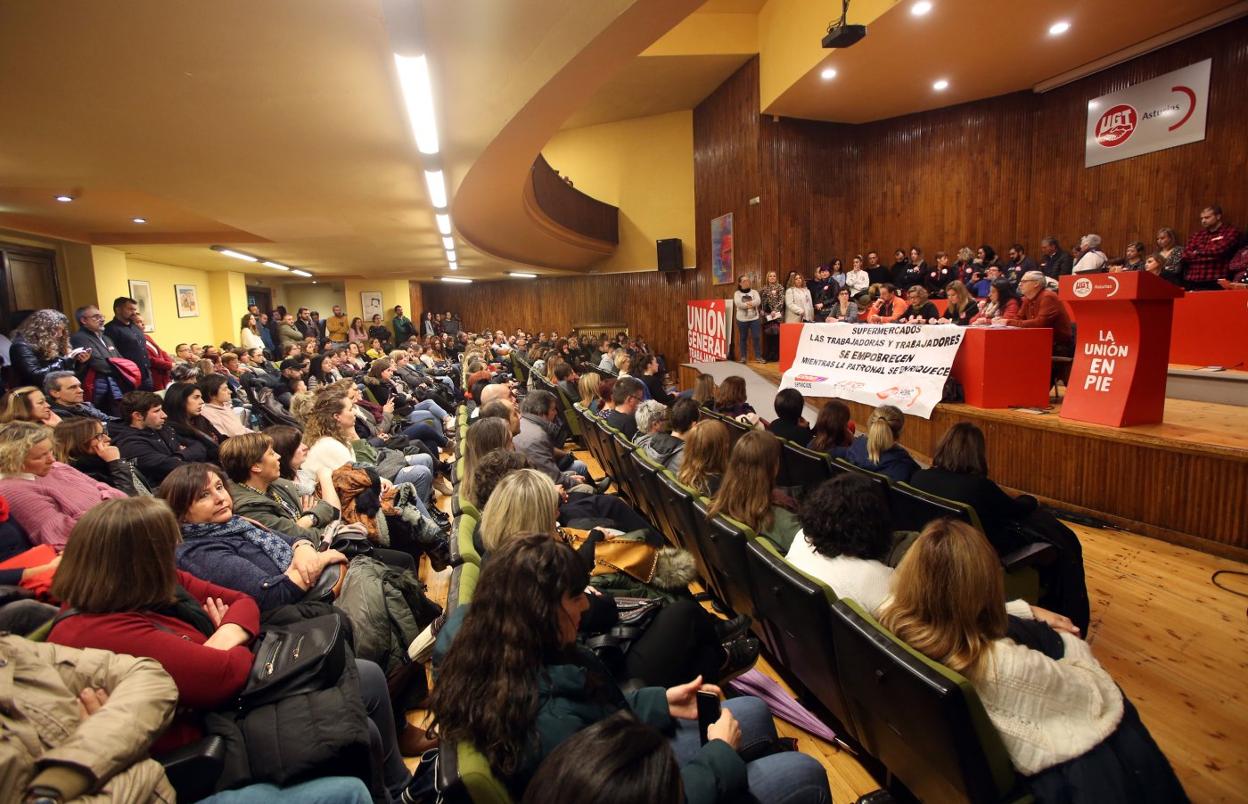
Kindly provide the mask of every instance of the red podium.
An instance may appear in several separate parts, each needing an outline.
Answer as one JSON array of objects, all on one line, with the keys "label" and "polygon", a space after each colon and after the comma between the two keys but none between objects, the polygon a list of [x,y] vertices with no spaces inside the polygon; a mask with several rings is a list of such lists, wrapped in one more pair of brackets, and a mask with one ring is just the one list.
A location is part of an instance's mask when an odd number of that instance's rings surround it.
[{"label": "red podium", "polygon": [[1070,305],[1078,322],[1075,353],[1068,387],[1060,415],[1064,418],[1118,427],[1163,421],[1174,300],[1183,296],[1184,291],[1146,271],[1061,277],[1059,298]]}]

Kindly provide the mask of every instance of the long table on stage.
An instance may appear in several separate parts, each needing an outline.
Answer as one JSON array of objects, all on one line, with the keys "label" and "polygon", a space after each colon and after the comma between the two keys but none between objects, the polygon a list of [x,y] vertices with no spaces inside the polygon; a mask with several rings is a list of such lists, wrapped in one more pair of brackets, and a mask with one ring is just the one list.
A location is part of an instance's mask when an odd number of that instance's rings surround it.
[{"label": "long table on stage", "polygon": [[[985,432],[992,478],[1011,491],[1028,493],[1066,510],[1088,514],[1132,531],[1248,562],[1248,408],[1168,398],[1164,421],[1159,424],[1114,428],[1059,419],[1060,403],[1041,415],[1020,410],[982,408],[963,403],[938,403],[930,420],[908,415],[900,441],[922,461],[929,460],[941,436],[956,422],[971,421]],[[782,371],[776,363],[743,367],[778,387]],[[860,428],[866,424],[872,407],[854,402],[846,402]],[[699,369],[687,363],[680,368],[681,387],[691,388]],[[807,402],[817,408],[827,400],[808,396]],[[999,371],[1009,375],[1008,360]]]}]

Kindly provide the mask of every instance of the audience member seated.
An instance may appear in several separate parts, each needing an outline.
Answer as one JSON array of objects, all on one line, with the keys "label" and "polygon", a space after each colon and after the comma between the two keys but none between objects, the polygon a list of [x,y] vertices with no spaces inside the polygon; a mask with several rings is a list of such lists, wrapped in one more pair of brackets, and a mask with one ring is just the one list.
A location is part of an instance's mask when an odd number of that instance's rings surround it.
[{"label": "audience member seated", "polygon": [[46,588],[62,557],[46,545],[33,548],[25,530],[11,517],[7,500],[0,496],[0,563],[11,563],[16,566],[0,570],[0,623],[0,632],[9,632],[21,635],[30,634],[51,620],[57,613],[56,607],[39,601],[28,595],[37,595]]},{"label": "audience member seated", "polygon": [[[455,635],[444,628],[438,638],[441,647],[450,641],[431,699],[435,726],[444,741],[472,743],[517,798],[544,759],[568,737],[623,710],[668,735],[682,772],[685,801],[718,802],[746,792],[762,801],[831,801],[825,773],[814,759],[795,752],[778,752],[746,764],[735,751],[736,744],[775,743],[773,719],[761,700],[745,697],[726,701],[721,719],[710,728],[708,745],[699,745],[696,717],[696,691],[719,691],[699,678],[669,689],[650,687],[623,693],[596,656],[577,646],[576,637],[589,602],[583,590],[589,578],[583,562],[570,548],[542,533],[515,538],[484,566],[476,593]],[[483,666],[495,671],[483,676]]]},{"label": "audience member seated", "polygon": [[560,403],[551,392],[539,389],[528,393],[521,404],[520,433],[514,438],[514,448],[525,453],[534,468],[546,475],[553,481],[568,489],[586,484],[589,473],[587,464],[574,458],[573,454],[560,448],[562,441],[562,426],[559,413]]},{"label": "audience member seated", "polygon": [[612,409],[604,415],[605,423],[621,432],[630,440],[637,435],[637,424],[635,418],[635,411],[644,398],[644,386],[639,380],[629,377],[619,377],[615,382],[612,391]]},{"label": "audience member seated", "polygon": [[690,397],[702,407],[713,408],[716,391],[716,384],[713,376],[705,373],[700,373],[697,377],[694,385],[690,393]]},{"label": "audience member seated", "polygon": [[203,415],[204,399],[198,385],[176,384],[166,390],[163,401],[163,406],[166,416],[166,426],[172,430],[184,460],[188,462],[216,462],[220,443],[225,439]]},{"label": "audience member seated", "polygon": [[890,283],[883,283],[878,286],[879,298],[871,305],[866,316],[866,321],[870,323],[894,323],[903,317],[907,308],[906,302],[896,296],[896,287]]},{"label": "audience member seated", "polygon": [[64,549],[73,526],[82,515],[103,500],[126,496],[123,492],[91,478],[68,465],[55,460],[51,428],[38,424],[16,421],[0,426],[0,495],[9,502],[10,514],[25,530],[33,545],[46,544],[59,551]]},{"label": "audience member seated", "polygon": [[879,621],[915,649],[969,679],[1027,788],[1040,801],[1099,802],[1167,802],[1188,800],[1169,764],[1110,675],[1099,664],[1088,645],[1074,634],[1027,621],[1028,612],[1018,611],[1019,620],[1008,618],[1000,602],[1004,596],[1003,574],[995,551],[980,533],[967,524],[944,518],[930,523],[900,563],[894,578],[892,599],[885,605]]},{"label": "audience member seated", "polygon": [[0,800],[11,802],[172,802],[177,798],[160,764],[146,756],[150,746],[174,715],[179,693],[167,672],[154,660],[96,650],[82,650],[31,641],[15,635],[0,634],[0,667],[5,668],[4,706],[0,707],[0,729],[4,734],[4,772],[0,779]]},{"label": "audience member seated", "polygon": [[[175,552],[180,549],[178,526],[167,505],[151,499],[126,499],[97,507],[79,524],[53,588],[74,614],[60,617],[49,636],[50,642],[80,648],[94,648],[157,659],[178,687],[178,716],[154,745],[157,752],[170,751],[203,737],[202,716],[209,711],[232,708],[249,679],[255,658],[248,646],[260,631],[260,613],[255,600],[244,593],[208,582],[175,566]],[[382,773],[391,801],[399,801],[411,778],[402,761],[385,675],[375,663],[356,659],[360,687],[344,687],[344,693],[364,697],[353,706],[334,697],[310,696],[299,702],[302,707],[330,701],[348,704],[335,712],[334,729],[352,734],[351,721],[363,707],[371,721],[357,724],[369,730],[373,765]],[[327,746],[299,746],[326,736],[330,728],[310,726],[313,720],[276,707],[267,725],[282,742],[283,751],[272,759],[278,764],[304,759],[304,751],[323,752]],[[333,772],[338,766],[323,764],[312,773]],[[273,768],[253,768],[256,773],[273,773]]]},{"label": "audience member seated", "polygon": [[1079,256],[1072,269],[1072,273],[1076,275],[1087,273],[1095,273],[1102,272],[1107,262],[1107,257],[1100,247],[1102,242],[1101,236],[1094,234],[1088,234],[1081,238],[1078,250]]},{"label": "audience member seated", "polygon": [[641,367],[641,374],[640,378],[647,389],[651,399],[669,406],[674,400],[674,396],[667,391],[664,382],[665,372],[661,371],[658,356],[651,354],[645,354],[638,359]]},{"label": "audience member seated", "polygon": [[119,448],[111,442],[109,434],[101,422],[90,418],[74,418],[62,422],[53,429],[54,451],[56,460],[71,466],[99,483],[105,483],[130,496],[151,496],[151,489],[144,478],[131,463],[122,458]]},{"label": "audience member seated", "polygon": [[[114,429],[113,436],[123,458],[133,463],[147,481],[147,485],[154,488],[174,469],[186,463],[185,450],[172,429],[166,424],[167,416],[160,396],[148,391],[132,391],[123,396],[119,410],[126,424]],[[176,382],[165,393],[170,394],[180,384]]]},{"label": "audience member seated", "polygon": [[653,437],[668,428],[668,407],[663,403],[652,399],[648,399],[639,405],[635,414],[635,419],[638,426],[638,435],[632,440],[635,446],[642,448],[649,444]]},{"label": "audience member seated", "polygon": [[598,390],[602,379],[601,375],[595,372],[588,372],[579,378],[577,385],[577,393],[573,398],[578,400],[579,407],[587,411],[596,412],[596,404],[598,400]]},{"label": "audience member seated", "polygon": [[45,397],[49,400],[52,409],[62,420],[81,417],[92,418],[105,423],[117,422],[117,418],[106,413],[94,405],[84,401],[83,386],[76,374],[66,371],[50,372],[45,376],[43,389]]},{"label": "audience member seated", "polygon": [[892,568],[902,553],[891,527],[888,503],[880,486],[864,476],[852,473],[842,473],[822,483],[803,501],[799,513],[801,528],[795,536],[785,558],[796,568],[828,585],[838,597],[853,599],[873,613],[889,597]]},{"label": "audience member seated", "polygon": [[53,410],[40,390],[32,386],[27,386],[10,390],[0,401],[0,423],[15,421],[24,421],[54,427],[62,420]]},{"label": "audience member seated", "polygon": [[991,283],[988,292],[988,297],[980,306],[979,312],[971,318],[970,324],[978,326],[989,326],[998,321],[1011,324],[1018,318],[1019,302],[1013,286],[1006,279],[997,279]]},{"label": "audience member seated", "polygon": [[776,394],[773,404],[777,417],[768,424],[767,430],[779,438],[787,440],[805,448],[812,437],[812,430],[806,423],[802,416],[804,409],[804,399],[801,393],[795,389],[783,389]]},{"label": "audience member seated", "polygon": [[230,478],[229,488],[234,513],[291,537],[306,539],[315,547],[320,547],[324,528],[339,518],[341,506],[333,484],[332,471],[322,467],[317,476],[317,490],[321,499],[299,494],[294,483],[281,477],[281,458],[273,447],[273,439],[265,433],[250,433],[228,439],[222,446],[220,453],[220,466]]},{"label": "audience member seated", "polygon": [[607,804],[641,802],[652,804],[683,804],[685,799],[678,765],[671,745],[658,729],[638,721],[630,713],[620,712],[583,729],[562,742],[541,764],[527,787],[521,804]]},{"label": "audience member seated", "polygon": [[929,299],[928,291],[922,285],[914,285],[908,289],[907,294],[908,305],[902,316],[902,320],[918,323],[932,323],[941,317],[937,308]]},{"label": "audience member seated", "polygon": [[500,450],[514,450],[513,437],[506,421],[496,417],[480,418],[469,426],[465,439],[465,447],[461,472],[459,479],[459,493],[461,497],[478,506],[479,511],[481,503],[477,502],[478,495],[475,485],[475,475],[481,462],[487,455]]},{"label": "audience member seated", "polygon": [[759,416],[747,401],[746,386],[743,377],[733,375],[725,378],[718,386],[713,407],[714,411],[738,422],[753,427],[762,427]]},{"label": "audience member seated", "polygon": [[704,419],[691,429],[685,439],[684,458],[677,476],[681,484],[706,497],[713,497],[719,490],[728,462],[731,440],[727,427],[723,422],[712,419]]},{"label": "audience member seated", "polygon": [[904,426],[904,416],[897,407],[890,405],[880,405],[873,411],[868,421],[867,435],[856,437],[846,457],[852,463],[861,468],[884,475],[894,482],[907,482],[919,467],[913,458],[897,441]]},{"label": "audience member seated", "polygon": [[[1023,298],[1017,319],[1009,323],[1013,326],[1025,328],[1048,328],[1053,330],[1053,351],[1054,355],[1071,356],[1074,351],[1074,330],[1065,307],[1058,299],[1057,294],[1048,289],[1044,275],[1037,270],[1025,274],[1019,284],[1019,291]],[[1005,323],[1004,318],[999,321],[994,319],[994,323]]]},{"label": "audience member seated", "polygon": [[234,407],[234,397],[226,378],[220,374],[213,374],[201,379],[197,385],[203,401],[201,412],[203,419],[223,438],[252,433],[251,429],[243,424],[240,417],[240,409]]},{"label": "audience member seated", "polygon": [[979,313],[979,304],[970,294],[965,284],[958,280],[952,280],[946,287],[947,306],[944,315],[938,320],[942,323],[951,323],[961,326],[967,326]]},{"label": "audience member seated", "polygon": [[738,521],[761,536],[767,537],[783,553],[788,550],[800,525],[795,514],[797,503],[774,485],[780,467],[780,443],[771,433],[755,430],[743,435],[732,448],[723,481],[708,510],[708,516],[724,515]]},{"label": "audience member seated", "polygon": [[1013,499],[989,478],[984,434],[975,424],[962,422],[951,427],[940,440],[932,460],[932,467],[915,473],[910,481],[915,487],[941,497],[965,503],[974,509],[989,541],[1002,558],[1028,544],[1038,541],[1048,542],[1058,549],[1056,562],[1038,568],[1043,590],[1040,602],[1045,606],[1066,615],[1083,630],[1088,627],[1090,615],[1081,548],[1077,535],[1051,515],[1039,510],[1037,501],[1026,494]]},{"label": "audience member seated", "polygon": [[847,405],[839,400],[831,399],[825,403],[816,419],[811,439],[807,445],[810,449],[825,453],[832,458],[846,458],[854,439],[853,433],[854,429],[850,411]]},{"label": "audience member seated", "polygon": [[666,426],[653,434],[641,446],[647,456],[659,463],[665,468],[675,473],[679,472],[684,459],[685,442],[692,429],[698,422],[701,408],[695,400],[687,399],[677,399],[668,411]]}]

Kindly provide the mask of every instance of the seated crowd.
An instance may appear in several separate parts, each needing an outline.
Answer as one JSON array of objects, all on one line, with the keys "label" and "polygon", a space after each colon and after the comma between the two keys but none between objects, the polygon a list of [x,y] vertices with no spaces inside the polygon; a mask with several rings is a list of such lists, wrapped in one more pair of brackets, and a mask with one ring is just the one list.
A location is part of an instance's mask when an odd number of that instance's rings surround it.
[{"label": "seated crowd", "polygon": [[[829,401],[810,424],[800,392],[781,391],[770,423],[750,405],[742,378],[702,378],[684,393],[670,386],[662,359],[638,336],[468,333],[451,313],[375,320],[254,309],[242,320],[240,346],[179,344],[162,375],[152,357],[164,354],[136,322],[132,299],[118,299],[108,325],[94,306],[76,310],[77,333],[57,311],[36,311],[17,330],[13,387],[0,404],[0,624],[0,655],[15,667],[16,699],[0,714],[6,729],[32,735],[0,783],[6,801],[42,793],[57,801],[93,792],[117,801],[173,799],[162,763],[219,735],[227,741],[224,767],[178,795],[215,801],[433,801],[431,762],[411,773],[404,761],[440,745],[471,744],[515,800],[583,802],[610,800],[827,802],[832,796],[821,763],[778,736],[767,703],[727,686],[754,666],[762,650],[748,615],[717,617],[694,597],[695,563],[566,446],[565,411],[575,405],[617,430],[706,504],[709,517],[727,516],[770,542],[794,567],[859,603],[915,649],[965,675],[981,696],[1016,768],[1040,800],[1057,800],[1089,762],[1133,779],[1120,789],[1164,800],[1181,787],[1127,700],[1081,640],[1090,616],[1079,540],[1028,497],[1012,498],[989,479],[983,434],[969,424],[950,429],[928,469],[899,444],[904,419],[896,407],[878,407],[860,433],[845,404]],[[985,531],[948,520],[933,521],[921,533],[894,531],[880,484],[870,473],[975,506]],[[448,566],[450,531],[466,522],[482,569],[471,597],[445,616],[416,577],[421,556],[435,572]],[[1038,539],[1057,548],[1038,601],[1005,600],[1002,561],[1021,544]],[[856,466],[809,491],[779,485],[784,449],[803,448]],[[314,681],[263,680],[290,635],[311,635],[326,647]],[[703,737],[698,728],[698,692],[729,696]],[[428,707],[428,729],[409,725],[406,712]],[[455,523],[438,505],[458,504]]]}]

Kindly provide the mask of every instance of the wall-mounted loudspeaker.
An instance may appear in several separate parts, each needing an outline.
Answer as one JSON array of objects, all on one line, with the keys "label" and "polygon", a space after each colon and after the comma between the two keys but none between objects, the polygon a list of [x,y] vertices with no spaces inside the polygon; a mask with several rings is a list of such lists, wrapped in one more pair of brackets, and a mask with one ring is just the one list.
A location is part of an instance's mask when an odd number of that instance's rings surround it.
[{"label": "wall-mounted loudspeaker", "polygon": [[683,248],[681,238],[670,238],[656,241],[657,247],[657,260],[658,270],[662,272],[675,272],[683,269]]}]

